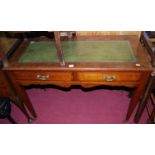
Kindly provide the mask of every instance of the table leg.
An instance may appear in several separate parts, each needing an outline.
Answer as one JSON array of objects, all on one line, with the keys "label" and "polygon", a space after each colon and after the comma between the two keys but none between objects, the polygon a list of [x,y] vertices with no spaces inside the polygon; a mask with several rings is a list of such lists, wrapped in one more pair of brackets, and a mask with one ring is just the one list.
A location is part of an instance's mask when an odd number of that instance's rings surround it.
[{"label": "table leg", "polygon": [[154,118],[155,120],[155,106],[151,114],[149,119],[147,121],[148,124],[154,124],[155,122]]},{"label": "table leg", "polygon": [[145,108],[149,97],[151,93],[151,89],[153,82],[153,77],[151,76],[148,83],[145,91],[141,101],[138,108],[134,119],[136,123],[138,123]]},{"label": "table leg", "polygon": [[128,109],[127,116],[126,115],[126,120],[130,120],[129,119],[133,112],[139,101],[141,96],[142,96],[143,93],[149,77],[149,73],[147,74],[148,73],[144,74],[143,73],[143,78],[141,80],[139,85],[136,89],[133,95],[132,96]]},{"label": "table leg", "polygon": [[18,85],[15,86],[15,87],[18,93],[19,97],[21,97],[21,99],[24,103],[24,104],[30,112],[35,119],[37,116],[35,111],[31,103],[31,101],[30,101],[28,96],[26,92],[25,91],[25,90],[22,86]]},{"label": "table leg", "polygon": [[[22,108],[25,104],[26,107],[35,119],[37,116],[35,111],[27,94],[25,91],[24,87],[22,86],[18,83],[17,82],[14,78],[12,74],[13,73],[9,73],[9,71],[7,74],[11,80],[17,93],[19,98],[23,103],[20,104],[23,104]],[[31,122],[31,120],[28,121]]]},{"label": "table leg", "polygon": [[29,120],[33,119],[29,116],[29,115],[25,108],[24,104],[21,102],[19,98],[18,98],[14,100],[10,99],[12,103],[14,103],[25,115],[28,119]]}]

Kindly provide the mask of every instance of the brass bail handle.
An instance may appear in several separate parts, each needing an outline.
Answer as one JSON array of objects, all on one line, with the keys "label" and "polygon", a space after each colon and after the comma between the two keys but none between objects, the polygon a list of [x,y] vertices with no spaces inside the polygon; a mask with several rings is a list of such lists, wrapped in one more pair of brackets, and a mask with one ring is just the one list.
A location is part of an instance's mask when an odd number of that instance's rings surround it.
[{"label": "brass bail handle", "polygon": [[39,75],[41,74],[37,75],[37,79],[42,80],[48,80],[49,76],[50,75]]},{"label": "brass bail handle", "polygon": [[110,76],[108,75],[103,77],[104,81],[110,82],[115,80],[116,78],[116,76],[114,75]]}]

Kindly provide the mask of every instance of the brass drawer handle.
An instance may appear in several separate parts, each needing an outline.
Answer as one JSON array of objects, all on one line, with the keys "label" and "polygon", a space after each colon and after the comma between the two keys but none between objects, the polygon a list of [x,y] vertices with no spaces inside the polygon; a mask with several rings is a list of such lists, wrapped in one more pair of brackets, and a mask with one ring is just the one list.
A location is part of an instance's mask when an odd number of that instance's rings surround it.
[{"label": "brass drawer handle", "polygon": [[104,78],[104,81],[110,82],[115,80],[116,78],[116,76],[114,75],[110,76],[106,75],[108,76],[104,76],[103,80]]},{"label": "brass drawer handle", "polygon": [[49,75],[37,75],[37,79],[45,81],[46,80],[49,78]]}]

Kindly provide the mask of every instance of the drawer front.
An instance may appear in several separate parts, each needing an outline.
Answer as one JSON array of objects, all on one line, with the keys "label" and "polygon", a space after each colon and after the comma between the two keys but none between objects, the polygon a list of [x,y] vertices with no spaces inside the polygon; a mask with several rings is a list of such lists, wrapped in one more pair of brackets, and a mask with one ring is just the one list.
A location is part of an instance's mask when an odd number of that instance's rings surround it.
[{"label": "drawer front", "polygon": [[69,72],[58,72],[42,71],[14,71],[14,74],[17,80],[32,80],[47,81],[71,81],[72,79],[72,74]]},{"label": "drawer front", "polygon": [[77,79],[80,81],[92,81],[96,82],[94,81],[99,82],[116,82],[114,81],[119,82],[123,81],[126,82],[139,81],[141,76],[141,74],[137,72],[79,72],[77,75]]}]

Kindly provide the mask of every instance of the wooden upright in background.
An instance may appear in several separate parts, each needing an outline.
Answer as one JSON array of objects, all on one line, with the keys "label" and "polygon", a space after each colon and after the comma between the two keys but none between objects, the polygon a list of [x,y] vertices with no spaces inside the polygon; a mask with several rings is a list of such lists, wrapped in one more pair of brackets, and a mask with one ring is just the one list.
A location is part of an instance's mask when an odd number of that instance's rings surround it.
[{"label": "wooden upright in background", "polygon": [[13,102],[11,103],[17,104],[15,105],[21,109],[21,110],[25,115],[28,119],[28,121],[31,121],[32,119],[29,115],[25,108],[25,107],[22,100],[21,101],[16,90],[12,82],[3,69],[6,67],[8,67],[9,63],[7,55],[9,53],[7,53],[12,46],[7,45],[7,39],[5,38],[2,39],[0,36],[0,46],[1,44],[0,49],[0,97],[7,97]]},{"label": "wooden upright in background", "polygon": [[149,80],[146,87],[140,103],[135,116],[135,122],[137,122],[138,123],[143,113],[145,108],[147,108],[149,98],[151,98],[153,105],[151,109],[152,110],[148,110],[149,117],[148,119],[148,123],[155,123],[155,101],[154,92],[153,94],[155,87],[155,31],[145,31],[143,32],[142,32],[140,40],[142,44],[146,49],[149,54],[150,54],[150,58],[153,68],[154,68],[151,74],[150,75]]}]

